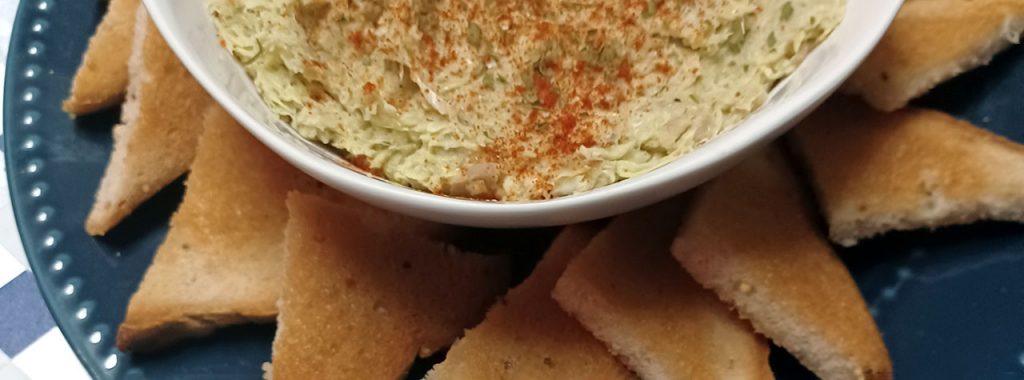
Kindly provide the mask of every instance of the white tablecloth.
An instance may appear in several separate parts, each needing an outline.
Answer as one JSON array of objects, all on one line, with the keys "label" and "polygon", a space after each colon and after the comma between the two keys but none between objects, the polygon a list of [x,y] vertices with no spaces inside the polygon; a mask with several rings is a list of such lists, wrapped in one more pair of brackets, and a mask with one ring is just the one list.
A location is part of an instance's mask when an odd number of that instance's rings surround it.
[{"label": "white tablecloth", "polygon": [[[3,173],[5,166],[3,155],[0,153],[0,380],[53,379],[88,379],[89,377],[73,353],[47,311],[30,272],[14,221],[6,177]],[[0,99],[3,93],[3,82],[11,30],[19,0],[0,0]],[[4,131],[0,122],[0,137]],[[0,107],[0,119],[2,119],[2,107]]]}]

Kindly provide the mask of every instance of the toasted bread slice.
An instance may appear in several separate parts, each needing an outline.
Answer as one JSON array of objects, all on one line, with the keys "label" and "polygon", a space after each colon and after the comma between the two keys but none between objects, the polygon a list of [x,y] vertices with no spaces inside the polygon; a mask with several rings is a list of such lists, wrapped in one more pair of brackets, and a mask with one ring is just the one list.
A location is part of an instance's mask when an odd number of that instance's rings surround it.
[{"label": "toasted bread slice", "polygon": [[86,222],[86,231],[92,235],[104,235],[135,208],[185,172],[194,158],[197,142],[202,129],[201,115],[213,102],[178,60],[149,19],[144,7],[138,7],[132,57],[129,66],[131,76],[126,103],[122,112],[122,124],[114,127],[114,146],[112,155],[96,196],[96,200]]},{"label": "toasted bread slice", "polygon": [[754,333],[748,323],[739,319],[712,293],[702,288],[673,261],[669,249],[682,212],[678,199],[618,217],[603,231],[573,260],[557,283],[552,295],[562,308],[572,314],[589,330],[643,379],[767,379],[773,377],[768,361],[769,349],[765,340]]},{"label": "toasted bread slice", "polygon": [[468,331],[449,351],[445,360],[428,373],[427,380],[516,379],[628,379],[633,377],[609,351],[574,319],[563,311],[550,296],[555,283],[570,260],[585,247],[598,230],[594,225],[567,226],[556,239],[534,271],[522,284],[508,293],[502,302],[493,306],[481,324]]},{"label": "toasted bread slice", "polygon": [[288,215],[285,200],[288,192],[294,189],[314,191],[318,188],[317,182],[291,166],[257,141],[218,106],[211,106],[205,118],[206,125],[187,185],[186,195],[171,223],[167,238],[158,250],[137,291],[132,297],[118,335],[118,347],[125,351],[141,351],[157,349],[176,340],[205,334],[221,326],[251,321],[272,321],[277,313],[276,304],[279,294],[284,256],[284,229]]},{"label": "toasted bread slice", "polygon": [[860,240],[894,230],[910,230],[968,223],[984,219],[1024,222],[1024,146],[1010,141],[940,112],[921,109],[906,109],[890,114],[877,113],[855,100],[835,98],[801,124],[792,135],[795,149],[803,158],[814,184],[821,207],[828,221],[831,240],[845,246],[852,246]]},{"label": "toasted bread slice", "polygon": [[204,335],[219,327],[246,322],[268,322],[276,318],[284,258],[284,230],[288,215],[285,202],[288,191],[296,190],[319,194],[335,201],[347,203],[360,213],[395,221],[394,228],[440,240],[453,236],[453,227],[397,216],[369,206],[329,189],[285,162],[255,139],[218,106],[211,106],[206,113],[204,131],[188,182],[185,197],[171,223],[167,238],[158,250],[138,290],[133,296],[118,334],[118,346],[125,351],[152,351],[179,340]]},{"label": "toasted bread slice", "polygon": [[132,50],[131,42],[134,32],[137,12],[140,5],[140,0],[110,0],[107,11],[90,41],[72,83],[70,97],[63,102],[63,110],[73,116],[94,112],[118,104],[124,97],[129,81],[128,63]]},{"label": "toasted bread slice", "polygon": [[508,259],[503,256],[487,256],[462,253],[449,245],[433,242],[418,234],[394,227],[394,222],[383,218],[383,214],[369,214],[353,211],[351,204],[333,203],[316,196],[294,193],[288,199],[290,218],[286,228],[286,253],[284,282],[272,359],[273,377],[283,379],[395,379],[402,375],[417,355],[426,356],[452,343],[463,331],[481,320],[487,308],[506,289],[508,278]]},{"label": "toasted bread slice", "polygon": [[877,47],[844,86],[844,92],[862,95],[873,107],[886,111],[893,111],[903,107],[911,100],[925,93],[940,83],[971,69],[988,63],[994,55],[1013,43],[1017,43],[1024,28],[1024,0],[908,0]]},{"label": "toasted bread slice", "polygon": [[878,330],[852,277],[817,229],[816,216],[807,204],[799,183],[776,148],[772,147],[703,187],[697,194],[672,247],[673,254],[696,280],[731,305],[760,332],[791,353],[822,379],[892,379],[892,369],[888,354]]}]

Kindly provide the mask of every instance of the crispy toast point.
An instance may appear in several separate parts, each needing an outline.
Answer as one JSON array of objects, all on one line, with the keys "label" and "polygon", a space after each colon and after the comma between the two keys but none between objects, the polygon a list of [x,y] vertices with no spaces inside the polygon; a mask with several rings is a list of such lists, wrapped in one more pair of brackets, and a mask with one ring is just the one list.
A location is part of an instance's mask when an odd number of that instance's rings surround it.
[{"label": "crispy toast point", "polygon": [[514,379],[629,379],[633,376],[608,350],[575,320],[561,309],[550,296],[551,290],[569,261],[585,247],[598,230],[594,225],[574,225],[564,228],[528,279],[506,295],[503,301],[493,306],[481,324],[469,330],[449,351],[444,362],[437,365],[427,375],[427,380]]},{"label": "crispy toast point", "polygon": [[858,241],[891,231],[933,228],[982,220],[1024,221],[1024,145],[1018,144],[937,111],[910,108],[888,114],[873,111],[858,101],[840,97],[832,99],[797,127],[791,137],[795,151],[801,156],[813,182],[821,208],[829,224],[829,235],[833,241],[845,246],[855,245]]},{"label": "crispy toast point", "polygon": [[111,0],[108,5],[108,9],[91,39],[73,80],[70,94],[63,104],[63,110],[73,116],[94,112],[115,105],[123,100],[129,82],[128,61],[132,51],[131,43],[134,32],[137,12],[140,7],[140,0]]},{"label": "crispy toast point", "polygon": [[95,202],[86,222],[86,231],[92,235],[104,235],[143,202],[186,172],[195,155],[196,147],[203,123],[201,116],[213,102],[180,62],[164,41],[149,19],[144,7],[138,7],[132,57],[129,64],[130,80],[127,99],[122,112],[122,124],[114,128],[114,146],[111,158],[97,193]]},{"label": "crispy toast point", "polygon": [[686,215],[672,248],[674,256],[696,280],[731,305],[760,332],[791,353],[822,379],[892,379],[892,368],[888,354],[877,328],[850,274],[818,231],[816,217],[806,202],[799,183],[776,148],[772,147],[698,190],[691,209]]},{"label": "crispy toast point", "polygon": [[672,259],[669,248],[681,214],[680,203],[677,199],[615,218],[569,265],[555,287],[553,296],[560,305],[577,319],[643,379],[769,379],[773,377],[768,362],[769,349],[765,340],[754,333],[748,323],[743,321],[712,293],[702,288]]},{"label": "crispy toast point", "polygon": [[186,195],[172,221],[166,240],[158,250],[137,291],[132,297],[118,335],[118,347],[126,351],[154,350],[177,340],[205,334],[221,326],[249,322],[270,322],[276,316],[284,249],[284,229],[287,219],[286,194],[295,188],[313,191],[319,187],[316,181],[294,168],[263,146],[219,107],[212,106],[205,116],[206,125],[187,185]]},{"label": "crispy toast point", "polygon": [[293,193],[288,198],[289,219],[286,229],[286,253],[284,281],[277,332],[273,346],[272,369],[274,378],[391,379],[401,377],[417,355],[426,356],[450,344],[468,328],[481,320],[487,308],[506,289],[508,278],[508,258],[463,253],[448,245],[431,241],[417,233],[393,227],[395,222],[380,214],[358,213],[350,204],[334,203],[312,195]]},{"label": "crispy toast point", "polygon": [[844,85],[844,92],[861,95],[875,108],[886,111],[894,111],[904,106],[911,100],[927,92],[940,83],[976,67],[987,64],[995,54],[1018,41],[1024,28],[1024,0],[907,0],[889,30],[869,57]]}]

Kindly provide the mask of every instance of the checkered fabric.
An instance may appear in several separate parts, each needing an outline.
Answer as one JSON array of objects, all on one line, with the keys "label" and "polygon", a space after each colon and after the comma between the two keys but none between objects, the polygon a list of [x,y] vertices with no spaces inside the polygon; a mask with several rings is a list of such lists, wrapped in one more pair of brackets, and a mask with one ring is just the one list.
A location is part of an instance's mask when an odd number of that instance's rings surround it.
[{"label": "checkered fabric", "polygon": [[32,274],[11,254],[0,247],[0,380],[57,379],[85,379],[89,378],[62,335],[55,325],[42,299]]},{"label": "checkered fabric", "polygon": [[[0,380],[59,379],[89,379],[88,375],[69,347],[64,337],[56,327],[42,299],[32,274],[27,267],[11,209],[6,176],[2,174],[5,167],[3,158],[0,154]],[[8,43],[18,1],[14,0],[0,0],[0,98],[2,98],[3,83]],[[0,125],[0,139],[3,133],[2,125]]]}]

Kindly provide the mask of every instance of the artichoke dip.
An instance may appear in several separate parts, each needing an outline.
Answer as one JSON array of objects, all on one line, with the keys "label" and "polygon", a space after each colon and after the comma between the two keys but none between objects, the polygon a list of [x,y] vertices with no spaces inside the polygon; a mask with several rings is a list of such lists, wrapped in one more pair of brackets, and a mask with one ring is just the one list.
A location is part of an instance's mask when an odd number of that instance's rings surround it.
[{"label": "artichoke dip", "polygon": [[846,0],[210,0],[209,7],[224,45],[244,67],[270,109],[308,138],[337,148],[352,164],[397,183],[436,194],[506,201],[538,200],[580,193],[649,172],[685,154],[744,120],[764,102],[771,89],[841,22]]}]

